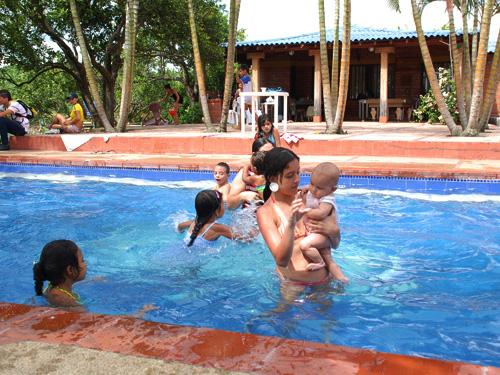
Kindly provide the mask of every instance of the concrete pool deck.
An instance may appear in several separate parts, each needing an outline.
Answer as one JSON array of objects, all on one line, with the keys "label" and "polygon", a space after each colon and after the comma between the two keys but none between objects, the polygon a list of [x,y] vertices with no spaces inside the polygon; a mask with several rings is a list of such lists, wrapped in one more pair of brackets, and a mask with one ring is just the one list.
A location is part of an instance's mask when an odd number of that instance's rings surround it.
[{"label": "concrete pool deck", "polygon": [[[163,373],[180,374],[244,372],[270,374],[321,374],[325,373],[356,374],[500,374],[499,368],[386,353],[332,345],[208,329],[178,326],[145,321],[129,317],[70,312],[63,310],[0,302],[0,373],[13,374],[34,373],[35,368],[48,372],[69,374],[87,372],[107,374],[140,373]],[[309,171],[320,161],[337,162],[345,175],[359,175],[480,179],[500,179],[500,127],[494,127],[487,133],[475,138],[449,137],[445,126],[409,124],[344,123],[347,135],[330,135],[320,134],[325,124],[305,123],[289,124],[288,131],[302,138],[297,144],[285,145],[298,153],[304,170]],[[182,125],[165,127],[137,129],[121,134],[44,135],[12,138],[12,151],[0,152],[0,163],[17,163],[136,168],[212,169],[218,161],[227,161],[235,170],[248,161],[253,135],[232,130],[227,133],[206,133],[202,125]]]}]

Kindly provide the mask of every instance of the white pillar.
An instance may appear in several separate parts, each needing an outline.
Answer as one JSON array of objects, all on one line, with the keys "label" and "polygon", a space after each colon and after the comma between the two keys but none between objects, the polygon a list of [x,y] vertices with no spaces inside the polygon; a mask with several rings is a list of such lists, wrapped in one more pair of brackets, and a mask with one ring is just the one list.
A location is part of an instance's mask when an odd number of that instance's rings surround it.
[{"label": "white pillar", "polygon": [[374,52],[379,53],[381,57],[380,70],[380,97],[379,120],[380,123],[386,123],[389,121],[388,98],[388,61],[389,53],[394,53],[394,47],[383,47],[378,49]]},{"label": "white pillar", "polygon": [[260,91],[260,60],[264,58],[264,53],[262,52],[257,52],[253,53],[247,53],[247,58],[252,60],[252,81],[253,91],[257,92]]},{"label": "white pillar", "polygon": [[313,122],[321,122],[322,118],[321,116],[322,112],[322,87],[321,74],[320,51],[318,50],[310,50],[309,53],[310,56],[314,56],[314,111]]}]

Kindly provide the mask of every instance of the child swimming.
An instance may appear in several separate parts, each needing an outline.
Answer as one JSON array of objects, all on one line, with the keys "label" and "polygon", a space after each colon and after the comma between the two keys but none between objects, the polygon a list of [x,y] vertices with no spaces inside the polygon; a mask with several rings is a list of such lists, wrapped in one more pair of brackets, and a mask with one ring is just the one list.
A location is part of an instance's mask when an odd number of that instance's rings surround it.
[{"label": "child swimming", "polygon": [[224,212],[224,207],[222,194],[216,190],[203,190],[196,195],[195,202],[196,215],[195,219],[183,222],[177,225],[177,229],[182,232],[187,229],[190,236],[187,246],[192,246],[194,241],[198,239],[198,243],[208,243],[216,240],[222,236],[231,239],[235,239],[238,237],[229,226],[215,222],[217,219],[223,216]]},{"label": "child swimming", "polygon": [[224,162],[219,162],[215,167],[213,173],[214,173],[214,177],[216,184],[213,189],[219,191],[223,196],[223,201],[226,202],[231,189],[231,185],[228,181],[229,178],[230,168],[228,164]]},{"label": "child swimming", "polygon": [[[58,307],[78,307],[82,304],[78,295],[72,289],[74,283],[84,280],[86,275],[87,269],[82,252],[78,246],[72,241],[68,240],[56,240],[46,244],[42,250],[39,261],[33,265],[33,271],[36,295],[43,295],[51,305]],[[45,280],[49,281],[47,288],[43,291],[43,284]]]},{"label": "child swimming", "polygon": [[[309,209],[303,219],[307,229],[308,220],[334,220],[338,225],[337,210],[334,194],[336,190],[340,174],[340,171],[335,164],[326,162],[318,164],[311,174],[311,181],[304,198],[305,202],[305,206]],[[338,247],[340,240],[340,231],[338,237],[333,241],[327,236],[317,233],[309,233],[300,243],[300,248],[304,256],[312,262],[306,267],[310,272],[326,266],[333,277],[342,282],[347,283],[348,279],[331,257],[330,249]]]},{"label": "child swimming", "polygon": [[264,162],[265,152],[257,151],[252,154],[251,161],[251,165],[245,165],[243,168],[242,180],[246,185],[246,191],[254,191],[258,193],[261,200],[263,199],[263,193],[266,183],[264,175]]}]

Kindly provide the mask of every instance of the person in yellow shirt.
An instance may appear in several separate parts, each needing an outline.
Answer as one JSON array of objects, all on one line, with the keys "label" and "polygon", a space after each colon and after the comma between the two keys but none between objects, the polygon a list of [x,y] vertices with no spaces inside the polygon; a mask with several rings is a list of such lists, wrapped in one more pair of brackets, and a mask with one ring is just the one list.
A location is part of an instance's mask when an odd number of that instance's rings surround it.
[{"label": "person in yellow shirt", "polygon": [[79,133],[83,130],[84,113],[83,109],[81,105],[78,101],[78,96],[76,93],[72,93],[65,99],[73,106],[70,112],[70,116],[66,118],[65,116],[59,113],[56,114],[49,129],[60,129],[61,133]]}]

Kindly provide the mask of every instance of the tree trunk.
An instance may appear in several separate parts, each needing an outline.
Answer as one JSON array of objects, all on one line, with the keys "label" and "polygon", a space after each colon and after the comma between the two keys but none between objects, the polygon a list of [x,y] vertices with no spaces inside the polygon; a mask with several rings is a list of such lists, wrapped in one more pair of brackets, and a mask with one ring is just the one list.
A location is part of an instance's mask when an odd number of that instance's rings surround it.
[{"label": "tree trunk", "polygon": [[330,84],[329,72],[328,55],[326,38],[325,21],[324,4],[324,0],[318,0],[319,21],[320,37],[320,61],[323,95],[324,103],[324,107],[326,126],[326,132],[331,134],[333,125],[332,106],[332,102]]},{"label": "tree trunk", "polygon": [[86,74],[89,84],[89,88],[95,104],[99,118],[104,126],[106,131],[110,132],[114,132],[114,129],[106,115],[99,93],[98,87],[95,75],[93,71],[84,36],[81,27],[81,25],[75,0],[69,0],[72,17],[78,41]]},{"label": "tree trunk", "polygon": [[125,131],[127,125],[132,93],[132,85],[134,74],[135,46],[136,42],[137,17],[139,2],[139,0],[128,0],[126,4],[126,15],[125,38],[123,49],[124,60],[123,69],[121,100],[119,118],[117,126],[117,130],[121,132]]},{"label": "tree trunk", "polygon": [[462,129],[465,129],[467,125],[467,118],[466,114],[465,105],[462,76],[460,68],[460,56],[457,44],[456,31],[455,31],[453,11],[453,4],[452,0],[446,0],[447,10],[449,20],[450,36],[450,47],[452,55],[453,73],[453,77],[456,85],[457,103],[459,114],[460,121]]},{"label": "tree trunk", "polygon": [[464,135],[477,135],[480,129],[479,122],[479,118],[481,106],[481,101],[483,97],[483,87],[487,58],[487,49],[492,13],[495,0],[486,0],[483,11],[481,23],[480,37],[477,55],[476,67],[474,75],[474,80],[471,107],[468,124],[466,130],[464,131]]},{"label": "tree trunk", "polygon": [[471,84],[471,68],[470,51],[468,29],[468,24],[467,20],[468,16],[468,6],[466,0],[461,0],[460,7],[461,7],[463,28],[463,51],[462,78],[463,86],[465,97],[465,110],[467,118],[470,112],[471,98],[472,85]]},{"label": "tree trunk", "polygon": [[475,2],[474,1],[473,26],[472,35],[471,58],[471,98],[472,96],[472,90],[474,79],[477,55],[477,49],[478,21],[479,5]]},{"label": "tree trunk", "polygon": [[415,22],[418,40],[424,64],[434,97],[435,97],[438,108],[449,130],[451,135],[456,136],[460,135],[461,130],[455,123],[450,113],[440,89],[427,44],[425,38],[421,22],[421,13],[417,5],[416,0],[411,0],[413,17]]},{"label": "tree trunk", "polygon": [[333,118],[335,118],[337,109],[338,94],[339,86],[339,29],[340,7],[340,0],[335,0],[334,22],[333,37],[332,67],[331,82],[332,113]]},{"label": "tree trunk", "polygon": [[231,0],[230,6],[229,29],[227,51],[226,67],[224,85],[224,93],[223,98],[221,119],[219,128],[221,132],[227,132],[227,121],[230,104],[232,96],[232,91],[234,76],[234,69],[235,49],[237,28],[240,4],[240,0]]},{"label": "tree trunk", "polygon": [[487,127],[488,122],[492,109],[494,103],[496,98],[496,93],[498,85],[500,81],[500,31],[498,32],[496,46],[494,55],[490,70],[490,74],[486,91],[481,109],[480,126],[481,131],[484,131]]},{"label": "tree trunk", "polygon": [[333,131],[338,134],[342,134],[343,132],[342,127],[345,113],[345,109],[347,98],[349,82],[350,56],[350,44],[351,22],[351,0],[344,0],[344,13],[343,28],[342,51],[340,76],[339,89],[339,94],[337,102],[337,109],[334,122],[334,127]]},{"label": "tree trunk", "polygon": [[204,118],[204,122],[206,127],[208,131],[213,131],[209,110],[207,96],[206,91],[204,74],[199,47],[197,34],[196,27],[195,18],[192,0],[187,0],[188,5],[189,17],[190,28],[193,48],[193,52],[195,65],[196,74],[199,90],[199,98]]}]

